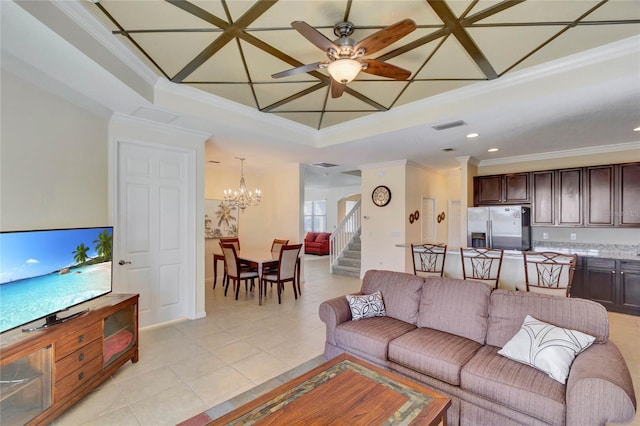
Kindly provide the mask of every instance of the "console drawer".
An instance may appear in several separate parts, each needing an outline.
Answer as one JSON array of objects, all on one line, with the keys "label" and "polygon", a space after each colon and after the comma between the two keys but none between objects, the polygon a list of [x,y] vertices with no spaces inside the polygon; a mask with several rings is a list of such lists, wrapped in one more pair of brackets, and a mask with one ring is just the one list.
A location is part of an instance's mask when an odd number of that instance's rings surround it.
[{"label": "console drawer", "polygon": [[58,380],[80,368],[96,357],[102,356],[102,339],[97,339],[63,358],[55,363],[56,373]]},{"label": "console drawer", "polygon": [[96,322],[89,326],[72,333],[56,342],[55,347],[55,358],[56,362],[91,342],[102,337],[102,322]]},{"label": "console drawer", "polygon": [[57,380],[54,387],[54,401],[59,401],[75,390],[85,385],[97,377],[102,368],[102,356],[98,356],[85,363],[78,369],[72,372],[61,379]]}]

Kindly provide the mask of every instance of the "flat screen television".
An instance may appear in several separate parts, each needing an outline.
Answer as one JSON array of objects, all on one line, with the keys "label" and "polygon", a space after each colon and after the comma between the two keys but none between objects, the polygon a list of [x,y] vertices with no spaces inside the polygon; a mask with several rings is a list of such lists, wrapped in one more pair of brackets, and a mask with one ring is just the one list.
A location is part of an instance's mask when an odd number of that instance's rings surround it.
[{"label": "flat screen television", "polygon": [[[113,227],[92,227],[88,228],[58,229],[0,232],[0,333],[5,331],[29,324],[23,331],[31,331],[51,326],[63,322],[84,312],[64,313],[75,306],[108,293],[112,291],[112,255]],[[42,323],[34,322],[44,319]]]}]

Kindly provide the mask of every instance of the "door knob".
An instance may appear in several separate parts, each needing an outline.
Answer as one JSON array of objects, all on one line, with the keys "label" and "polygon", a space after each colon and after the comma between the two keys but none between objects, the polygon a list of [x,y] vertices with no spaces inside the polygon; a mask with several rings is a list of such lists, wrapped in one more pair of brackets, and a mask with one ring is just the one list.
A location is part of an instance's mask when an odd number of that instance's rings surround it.
[{"label": "door knob", "polygon": [[129,261],[121,260],[117,263],[119,263],[119,265],[131,264],[131,262]]}]

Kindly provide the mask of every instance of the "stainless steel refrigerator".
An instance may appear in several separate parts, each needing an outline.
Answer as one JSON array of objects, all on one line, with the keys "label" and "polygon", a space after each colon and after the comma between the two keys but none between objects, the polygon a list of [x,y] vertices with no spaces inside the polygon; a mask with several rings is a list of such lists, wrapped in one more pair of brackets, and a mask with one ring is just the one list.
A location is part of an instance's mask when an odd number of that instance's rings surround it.
[{"label": "stainless steel refrigerator", "polygon": [[483,247],[522,250],[529,250],[531,246],[530,215],[530,208],[521,206],[496,206],[492,207],[474,207],[468,209],[467,243],[469,247]]}]

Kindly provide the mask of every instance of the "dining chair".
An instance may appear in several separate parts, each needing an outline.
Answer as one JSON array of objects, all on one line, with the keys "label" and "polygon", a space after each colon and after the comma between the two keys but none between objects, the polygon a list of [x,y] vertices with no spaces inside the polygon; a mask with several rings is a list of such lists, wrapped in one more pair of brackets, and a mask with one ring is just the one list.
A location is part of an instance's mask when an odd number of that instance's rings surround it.
[{"label": "dining chair", "polygon": [[427,244],[411,244],[411,248],[414,272],[415,275],[424,276],[444,276],[444,268],[447,245],[445,244]]},{"label": "dining chair", "polygon": [[235,300],[238,300],[240,284],[241,281],[245,281],[245,288],[248,292],[248,281],[251,280],[251,287],[253,288],[255,283],[255,279],[260,277],[256,269],[245,267],[241,268],[234,243],[226,243],[220,242],[221,247],[225,258],[225,270],[227,279],[225,285],[225,295],[226,297],[229,285],[229,281],[233,281],[233,288],[235,291]]},{"label": "dining chair", "polygon": [[564,297],[570,297],[570,292],[577,260],[577,254],[568,254],[546,251],[548,252],[523,252],[523,256],[525,271],[525,277],[526,291]]},{"label": "dining chair", "polygon": [[480,281],[496,289],[498,288],[500,274],[503,255],[503,249],[479,248],[460,248],[460,252],[462,265],[463,279],[466,280]]},{"label": "dining chair", "polygon": [[[264,271],[259,284],[260,295],[258,304],[262,304],[262,293],[263,287],[266,291],[265,283],[269,283],[276,284],[278,295],[278,303],[281,304],[281,296],[285,282],[292,282],[295,300],[298,298],[298,290],[296,287],[296,279],[299,265],[298,258],[303,244],[296,244],[292,245],[285,245],[281,247],[279,257],[277,270]],[[297,284],[299,289],[299,281]]]},{"label": "dining chair", "polygon": [[[214,265],[214,276],[213,289],[217,288],[216,287],[217,279],[217,262],[222,260],[223,264],[223,284],[228,281],[226,273],[226,269],[224,259],[224,255],[220,253],[214,253],[213,255],[214,261],[213,259]],[[238,237],[222,237],[219,239],[219,243],[233,243],[236,249],[236,252],[240,250],[240,242]]]},{"label": "dining chair", "polygon": [[[272,243],[271,250],[271,252],[274,257],[279,256],[281,248],[289,243],[289,240],[281,239],[274,239]],[[277,269],[277,265],[273,265],[275,266],[266,266],[262,268],[265,268],[270,272],[275,272]],[[273,285],[272,283],[271,286]]]}]

